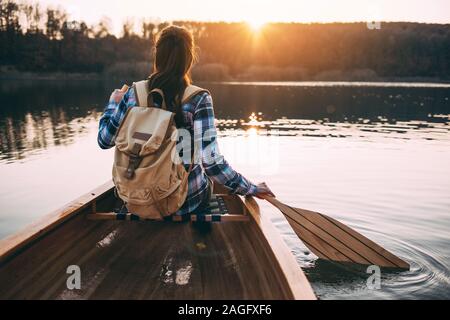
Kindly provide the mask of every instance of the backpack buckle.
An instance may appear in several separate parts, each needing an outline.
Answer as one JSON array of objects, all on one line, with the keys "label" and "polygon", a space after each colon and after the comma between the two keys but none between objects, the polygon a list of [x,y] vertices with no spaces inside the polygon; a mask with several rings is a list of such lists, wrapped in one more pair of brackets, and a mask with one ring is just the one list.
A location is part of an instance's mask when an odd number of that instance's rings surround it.
[{"label": "backpack buckle", "polygon": [[142,146],[143,145],[135,143],[133,147],[132,152],[129,156],[129,161],[127,169],[125,173],[125,177],[130,180],[131,179],[135,176],[135,171],[139,166],[142,160],[142,158],[139,154],[142,147]]},{"label": "backpack buckle", "polygon": [[131,179],[133,178],[135,174],[135,170],[139,167],[139,165],[142,160],[142,158],[138,156],[134,156],[134,155],[129,157],[129,163],[126,172],[125,176],[127,179]]}]

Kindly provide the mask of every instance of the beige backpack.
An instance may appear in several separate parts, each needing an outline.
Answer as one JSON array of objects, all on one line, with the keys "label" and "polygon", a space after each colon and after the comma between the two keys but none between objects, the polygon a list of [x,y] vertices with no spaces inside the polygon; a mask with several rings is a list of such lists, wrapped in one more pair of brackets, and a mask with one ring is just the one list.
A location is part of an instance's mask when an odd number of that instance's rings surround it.
[{"label": "beige backpack", "polygon": [[[167,110],[162,90],[155,89],[148,93],[148,81],[144,80],[133,84],[137,102],[136,107],[129,108],[119,129],[115,142],[116,146],[113,170],[113,180],[119,196],[125,203],[130,212],[146,219],[160,220],[171,215],[181,208],[186,198],[188,190],[188,176],[193,164],[193,160],[188,172],[186,171],[176,149],[177,139],[177,129],[174,122],[175,114]],[[183,104],[198,93],[207,90],[194,86],[187,86],[182,99]],[[162,108],[156,107],[153,101],[154,94],[159,94],[162,98]]]}]

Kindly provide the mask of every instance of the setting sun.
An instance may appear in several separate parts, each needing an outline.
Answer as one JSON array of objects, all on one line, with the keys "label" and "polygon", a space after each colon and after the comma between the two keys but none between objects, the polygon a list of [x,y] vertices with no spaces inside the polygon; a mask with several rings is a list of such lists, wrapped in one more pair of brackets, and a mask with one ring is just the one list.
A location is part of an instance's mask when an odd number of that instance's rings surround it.
[{"label": "setting sun", "polygon": [[267,23],[268,22],[263,19],[258,17],[254,17],[247,19],[246,22],[250,28],[253,32],[259,32]]}]

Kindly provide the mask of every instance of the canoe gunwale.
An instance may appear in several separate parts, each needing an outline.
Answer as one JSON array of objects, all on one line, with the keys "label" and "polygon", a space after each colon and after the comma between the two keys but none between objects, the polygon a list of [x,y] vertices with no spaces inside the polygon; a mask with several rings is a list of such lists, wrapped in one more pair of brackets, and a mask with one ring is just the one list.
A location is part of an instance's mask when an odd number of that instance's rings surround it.
[{"label": "canoe gunwale", "polygon": [[[286,283],[289,287],[293,300],[318,300],[306,276],[297,262],[291,251],[288,247],[281,235],[275,227],[268,215],[259,210],[258,202],[252,197],[245,197],[245,204],[254,222],[256,223],[266,242],[266,247],[269,248],[273,257],[273,261],[277,266],[279,270],[283,273]],[[274,214],[282,216],[282,214],[276,210],[272,210]],[[290,229],[290,224],[286,226]]]},{"label": "canoe gunwale", "polygon": [[95,209],[95,202],[109,193],[114,186],[112,181],[108,181],[100,186],[58,209],[48,214],[26,227],[22,230],[4,239],[0,240],[0,266],[24,250],[28,247],[78,214],[90,205],[94,205]]}]

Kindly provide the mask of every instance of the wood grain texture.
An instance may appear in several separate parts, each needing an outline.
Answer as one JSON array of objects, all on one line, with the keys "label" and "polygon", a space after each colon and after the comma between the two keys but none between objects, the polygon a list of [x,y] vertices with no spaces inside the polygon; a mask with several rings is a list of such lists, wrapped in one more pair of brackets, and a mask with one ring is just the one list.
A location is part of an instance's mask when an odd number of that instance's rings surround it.
[{"label": "wood grain texture", "polygon": [[[17,248],[17,251],[6,250],[8,258],[0,261],[0,299],[284,299],[315,298],[308,281],[292,256],[276,260],[289,253],[288,249],[279,245],[282,240],[279,234],[268,234],[268,222],[253,214],[248,222],[236,223],[193,223],[106,221],[94,221],[87,218],[92,212],[92,201],[87,196],[76,200],[72,210],[64,208],[58,213],[51,215],[47,226],[42,222],[37,229],[46,231],[36,234],[35,228],[27,230],[5,242],[9,248]],[[116,204],[111,186],[106,185],[99,189],[96,207],[99,212],[113,211]],[[66,281],[69,276],[66,271],[69,265],[78,265],[81,269],[81,290],[67,290]],[[235,196],[235,208],[246,208],[239,197]],[[55,218],[61,213],[64,223]]]},{"label": "wood grain texture", "polygon": [[334,219],[319,213],[298,208],[294,208],[283,203],[274,198],[267,198],[267,200],[280,210],[286,217],[288,222],[299,237],[310,250],[320,258],[330,260],[341,262],[349,262],[367,265],[377,265],[381,267],[407,269],[409,269],[409,264],[354,230]]},{"label": "wood grain texture", "polygon": [[101,186],[73,201],[61,208],[45,216],[36,222],[30,225],[22,231],[12,235],[4,239],[0,240],[0,264],[7,259],[13,254],[17,253],[35,240],[43,236],[47,233],[53,230],[88,206],[92,204],[92,200],[96,199],[99,200],[112,190],[113,185],[111,180]]},{"label": "wood grain texture", "polygon": [[271,257],[272,263],[278,266],[283,274],[284,281],[287,282],[286,286],[290,288],[295,299],[304,300],[315,300],[316,297],[305,275],[299,267],[294,257],[282,238],[281,237],[269,217],[275,217],[281,214],[275,210],[271,210],[271,212],[261,211],[255,199],[251,197],[247,197],[245,202],[250,214],[255,222],[255,228],[262,234],[261,241],[266,242],[267,245],[262,246],[262,249],[267,250],[266,254]]},{"label": "wood grain texture", "polygon": [[[98,212],[94,214],[88,214],[87,217],[90,220],[99,220],[97,221],[114,220],[138,221],[150,223],[155,220],[151,220],[141,219],[129,213],[125,214],[118,220],[118,214],[114,212],[104,212],[100,213]],[[249,217],[247,215],[239,214],[226,214],[220,215],[220,221],[214,221],[214,215],[209,214],[205,214],[200,216],[204,221],[209,222],[217,222],[221,223],[228,222],[244,222],[249,221]],[[177,222],[185,222],[186,220],[181,216],[173,216],[171,221],[176,223]],[[199,220],[197,215],[193,214],[188,217],[190,221],[195,222]]]}]

